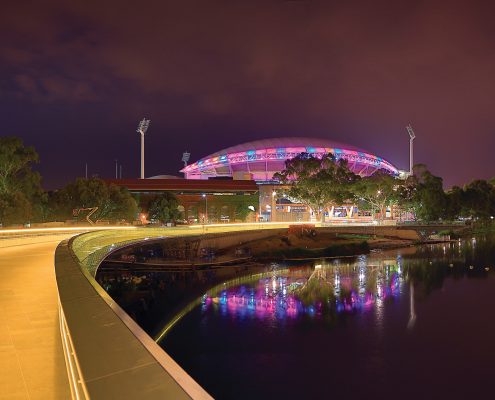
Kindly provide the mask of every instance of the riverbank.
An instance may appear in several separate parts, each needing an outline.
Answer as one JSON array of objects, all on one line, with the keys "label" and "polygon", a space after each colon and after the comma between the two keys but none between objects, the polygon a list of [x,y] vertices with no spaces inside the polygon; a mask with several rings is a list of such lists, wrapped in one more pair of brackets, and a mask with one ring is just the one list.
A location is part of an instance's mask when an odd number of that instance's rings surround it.
[{"label": "riverbank", "polygon": [[339,257],[366,254],[373,250],[384,250],[410,246],[418,244],[418,240],[389,237],[380,237],[375,235],[355,234],[342,234],[330,232],[317,232],[313,235],[278,234],[266,239],[253,241],[245,245],[246,250],[250,253],[253,258],[259,261],[280,260],[280,259],[291,260],[299,260],[330,257]]},{"label": "riverbank", "polygon": [[102,268],[118,269],[120,264],[122,268],[134,270],[150,271],[195,270],[221,268],[230,265],[240,265],[251,261],[304,260],[329,257],[352,256],[369,253],[371,251],[401,248],[418,244],[444,242],[449,240],[448,236],[439,235],[433,231],[382,226],[367,226],[365,227],[319,227],[307,230],[295,231],[284,229],[245,231],[235,233],[209,234],[187,237],[159,238],[128,247],[114,253],[103,263]]}]

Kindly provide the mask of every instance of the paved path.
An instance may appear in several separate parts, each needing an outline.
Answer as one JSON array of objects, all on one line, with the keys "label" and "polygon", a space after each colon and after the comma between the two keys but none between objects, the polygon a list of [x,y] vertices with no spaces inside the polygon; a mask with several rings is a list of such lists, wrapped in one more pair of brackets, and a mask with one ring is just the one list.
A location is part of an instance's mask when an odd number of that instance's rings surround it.
[{"label": "paved path", "polygon": [[54,270],[54,252],[58,243],[69,235],[59,236],[47,238],[44,243],[30,244],[0,248],[0,399],[70,399],[70,392],[60,336],[57,303],[57,291]]}]

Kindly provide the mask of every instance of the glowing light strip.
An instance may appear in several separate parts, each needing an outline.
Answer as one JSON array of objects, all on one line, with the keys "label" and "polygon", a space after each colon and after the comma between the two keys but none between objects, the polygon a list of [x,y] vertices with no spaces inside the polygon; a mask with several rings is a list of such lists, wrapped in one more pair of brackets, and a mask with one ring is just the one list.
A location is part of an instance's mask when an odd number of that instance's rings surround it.
[{"label": "glowing light strip", "polygon": [[62,227],[56,228],[30,228],[8,229],[0,229],[0,234],[9,233],[7,234],[14,233],[33,233],[48,232],[46,233],[59,232],[82,231],[107,230],[116,230],[135,229],[138,227],[134,226],[96,226],[92,227],[72,227],[60,228]]},{"label": "glowing light strip", "polygon": [[[191,229],[200,229],[204,227],[245,227],[252,226],[253,228],[260,229],[264,226],[277,226],[288,227],[288,225],[304,225],[309,223],[306,221],[299,222],[271,222],[253,223],[249,222],[243,223],[225,223],[207,224],[203,224],[189,225],[188,228]],[[321,222],[316,222],[310,222],[317,226],[321,225]]]},{"label": "glowing light strip", "polygon": [[181,172],[193,173],[196,172],[208,172],[209,169],[223,166],[227,162],[233,165],[256,161],[267,161],[276,159],[281,160],[289,159],[294,157],[301,152],[309,152],[315,156],[320,157],[331,152],[338,158],[342,158],[359,163],[376,166],[380,166],[398,175],[398,170],[392,164],[380,157],[367,153],[350,150],[334,148],[306,147],[288,147],[281,149],[275,149],[251,150],[244,152],[238,152],[220,156],[221,162],[218,162],[219,156],[201,160],[186,167]]}]

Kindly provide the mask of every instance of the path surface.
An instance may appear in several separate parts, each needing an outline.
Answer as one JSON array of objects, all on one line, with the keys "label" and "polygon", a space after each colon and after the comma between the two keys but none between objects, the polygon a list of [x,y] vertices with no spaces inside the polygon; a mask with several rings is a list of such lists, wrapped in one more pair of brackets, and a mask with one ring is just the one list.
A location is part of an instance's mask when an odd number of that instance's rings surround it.
[{"label": "path surface", "polygon": [[0,248],[0,399],[70,399],[70,392],[60,336],[58,313],[58,299],[54,268],[54,252],[59,242],[72,235],[45,237],[43,243],[20,245]]}]

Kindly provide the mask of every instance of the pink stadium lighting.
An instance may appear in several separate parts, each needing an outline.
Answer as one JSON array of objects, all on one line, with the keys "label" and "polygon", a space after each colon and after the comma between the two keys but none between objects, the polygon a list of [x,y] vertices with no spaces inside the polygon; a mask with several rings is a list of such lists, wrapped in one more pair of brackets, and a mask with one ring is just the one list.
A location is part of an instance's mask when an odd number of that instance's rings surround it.
[{"label": "pink stadium lighting", "polygon": [[369,176],[378,170],[382,170],[394,176],[399,176],[399,170],[389,162],[371,153],[352,146],[319,138],[295,138],[280,138],[260,140],[246,143],[225,149],[205,157],[181,170],[185,175],[187,179],[206,179],[216,177],[231,177],[235,179],[251,179],[261,182],[270,182],[273,178],[273,174],[285,169],[285,162],[303,152],[312,154],[316,157],[321,157],[329,153],[334,154],[337,159],[344,159],[348,161],[349,168],[355,173],[364,176]]}]

